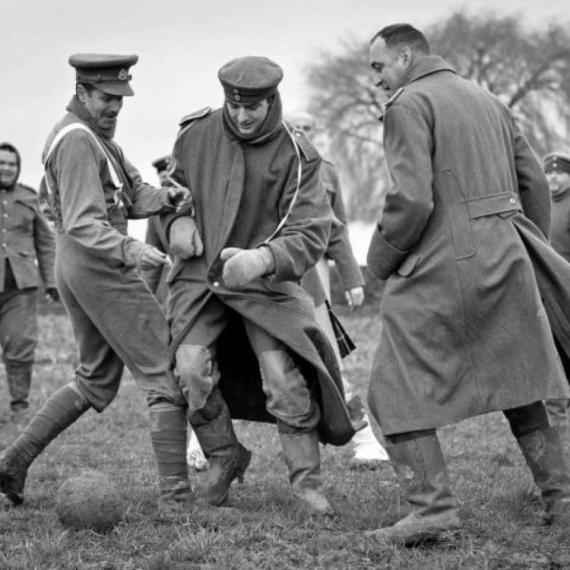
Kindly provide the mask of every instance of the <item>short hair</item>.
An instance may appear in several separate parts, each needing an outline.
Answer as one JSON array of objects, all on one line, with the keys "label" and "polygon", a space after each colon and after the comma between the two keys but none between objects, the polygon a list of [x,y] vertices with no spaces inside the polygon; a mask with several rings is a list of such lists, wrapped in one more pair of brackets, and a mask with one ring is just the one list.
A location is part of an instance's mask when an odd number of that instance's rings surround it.
[{"label": "short hair", "polygon": [[16,155],[18,169],[20,169],[21,163],[21,159],[19,151],[17,150],[15,146],[7,142],[2,142],[4,143],[0,143],[0,151],[10,152],[11,153]]},{"label": "short hair", "polygon": [[76,90],[77,92],[77,87],[81,85],[84,88],[88,95],[90,95],[96,88],[92,83],[84,82],[77,82],[76,85]]},{"label": "short hair", "polygon": [[412,47],[413,51],[429,55],[430,50],[429,44],[424,34],[409,24],[402,23],[390,25],[383,28],[374,35],[370,43],[373,44],[378,38],[382,38],[388,48],[394,48],[404,46]]}]

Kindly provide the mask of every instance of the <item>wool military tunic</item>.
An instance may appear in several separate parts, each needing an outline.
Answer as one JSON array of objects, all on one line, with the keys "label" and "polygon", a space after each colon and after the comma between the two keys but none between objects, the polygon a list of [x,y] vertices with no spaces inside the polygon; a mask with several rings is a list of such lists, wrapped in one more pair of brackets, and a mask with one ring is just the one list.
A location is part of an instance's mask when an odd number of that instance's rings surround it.
[{"label": "wool military tunic", "polygon": [[437,427],[480,414],[525,405],[542,399],[568,397],[568,391],[530,259],[516,227],[534,223],[548,236],[550,224],[550,195],[542,168],[505,105],[473,83],[460,78],[440,57],[430,56],[411,66],[406,86],[388,103],[384,118],[384,145],[392,182],[381,219],[367,255],[370,269],[386,282],[381,305],[382,327],[370,383],[369,404],[386,435]]},{"label": "wool military tunic", "polygon": [[[309,377],[318,378],[319,385],[313,386],[319,395],[323,416],[319,428],[323,441],[339,445],[348,442],[354,433],[344,404],[340,373],[332,347],[315,321],[313,301],[298,283],[304,273],[323,255],[328,241],[332,212],[318,178],[320,159],[317,153],[308,159],[292,140],[285,128],[281,127],[270,137],[257,144],[242,142],[231,137],[224,125],[222,109],[184,123],[174,148],[172,177],[192,191],[195,203],[196,221],[204,246],[204,255],[183,261],[176,260],[170,274],[170,318],[174,352],[189,330],[200,326],[200,318],[207,309],[208,301],[214,296],[242,317],[256,324],[285,345],[295,356]],[[224,247],[255,248],[262,244],[269,246],[275,262],[275,272],[268,278],[256,279],[239,289],[227,288],[223,282],[220,252]],[[237,336],[217,351],[220,366],[239,366],[243,383],[249,383],[248,390],[233,387],[235,395],[252,399],[252,384],[256,386],[261,409],[261,382],[249,379],[259,377],[259,367],[238,328]],[[203,327],[201,345],[208,346],[216,340],[210,331]],[[260,418],[270,422],[267,414],[260,410]],[[273,235],[284,217],[287,222]],[[298,181],[299,166],[302,175]],[[234,401],[228,400],[231,409]]]},{"label": "wool military tunic", "polygon": [[[114,182],[109,166],[108,157],[94,135],[78,127],[64,135],[48,157],[41,195],[49,196],[56,229],[56,282],[73,327],[80,354],[80,363],[76,373],[77,383],[83,394],[97,411],[101,411],[112,401],[119,387],[124,362],[147,395],[148,404],[164,401],[183,404],[184,400],[170,369],[168,324],[160,308],[136,270],[143,252],[149,246],[127,235],[127,219],[148,217],[153,214],[172,211],[166,191],[143,183],[137,170],[127,161],[118,145],[110,138],[106,143],[112,145],[116,170],[124,169],[129,179],[120,191]],[[70,124],[89,125],[73,112],[69,112],[56,126],[48,138],[44,153],[44,161],[56,134]],[[76,101],[70,107],[80,109]]]},{"label": "wool military tunic", "polygon": [[3,291],[6,262],[9,262],[18,289],[38,288],[42,281],[45,287],[51,288],[55,287],[53,270],[55,253],[54,235],[46,220],[39,211],[37,194],[33,189],[18,183],[11,189],[0,189],[0,292]]}]

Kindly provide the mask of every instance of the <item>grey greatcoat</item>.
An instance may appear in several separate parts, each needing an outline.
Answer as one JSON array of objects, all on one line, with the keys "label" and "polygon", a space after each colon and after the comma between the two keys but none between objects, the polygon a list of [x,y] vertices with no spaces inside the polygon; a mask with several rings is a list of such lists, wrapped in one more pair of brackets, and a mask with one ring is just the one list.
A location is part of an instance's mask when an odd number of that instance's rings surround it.
[{"label": "grey greatcoat", "polygon": [[533,223],[547,236],[550,229],[550,197],[543,169],[516,125],[508,109],[495,97],[457,75],[440,57],[430,56],[411,66],[406,86],[388,103],[384,117],[384,145],[392,182],[381,220],[369,246],[368,265],[386,284],[381,304],[382,328],[371,379],[369,405],[387,435],[437,427],[480,414],[521,406],[547,398],[563,398],[569,395],[530,259],[516,227]]}]

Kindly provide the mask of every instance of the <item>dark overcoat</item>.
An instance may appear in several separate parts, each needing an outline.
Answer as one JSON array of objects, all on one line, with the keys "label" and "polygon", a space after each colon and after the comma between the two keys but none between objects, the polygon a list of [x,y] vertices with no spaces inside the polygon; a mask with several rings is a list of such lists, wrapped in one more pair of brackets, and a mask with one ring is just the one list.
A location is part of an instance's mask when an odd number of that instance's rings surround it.
[{"label": "dark overcoat", "polygon": [[437,427],[480,414],[520,406],[548,398],[566,398],[569,393],[530,259],[517,228],[517,221],[532,223],[548,236],[550,220],[550,196],[542,167],[517,127],[511,113],[499,100],[471,82],[460,78],[439,56],[427,56],[411,66],[405,87],[389,101],[384,117],[384,145],[392,182],[383,213],[371,243],[368,258],[369,268],[386,282],[381,305],[382,327],[370,385],[369,404],[386,435]]},{"label": "dark overcoat", "polygon": [[[172,341],[173,353],[191,328],[199,325],[201,316],[208,310],[208,301],[215,296],[240,317],[233,328],[234,334],[224,334],[217,346],[217,357],[222,373],[221,387],[233,416],[268,421],[272,419],[266,412],[257,362],[248,346],[239,321],[248,319],[285,344],[298,362],[321,407],[320,435],[323,442],[344,445],[355,435],[344,402],[340,372],[332,347],[315,320],[313,301],[299,284],[301,277],[323,254],[326,248],[333,213],[319,182],[320,157],[316,151],[303,152],[283,125],[272,136],[256,144],[235,140],[225,128],[222,109],[190,118],[184,122],[173,151],[172,177],[192,191],[195,202],[195,218],[204,246],[203,255],[183,261],[176,259],[169,275]],[[258,278],[239,289],[231,289],[223,283],[220,253],[225,247],[254,248],[263,244],[270,248],[276,268],[270,278]],[[204,346],[219,339],[207,337],[215,332],[204,330]],[[226,383],[229,375],[235,377],[237,383]]]}]

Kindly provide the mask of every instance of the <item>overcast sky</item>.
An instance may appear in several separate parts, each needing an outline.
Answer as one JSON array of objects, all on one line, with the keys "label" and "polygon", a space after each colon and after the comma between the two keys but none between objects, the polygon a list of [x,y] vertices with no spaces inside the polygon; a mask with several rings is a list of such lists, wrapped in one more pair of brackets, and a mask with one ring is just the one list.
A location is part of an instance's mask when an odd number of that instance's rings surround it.
[{"label": "overcast sky", "polygon": [[48,131],[61,117],[74,89],[74,70],[68,64],[69,54],[81,52],[139,54],[139,63],[132,68],[134,97],[126,98],[115,138],[148,182],[155,183],[155,174],[150,164],[154,158],[170,152],[180,117],[206,106],[219,107],[222,102],[222,91],[217,79],[217,71],[227,60],[244,55],[266,55],[284,67],[285,76],[281,88],[285,111],[304,108],[303,66],[323,50],[337,52],[347,37],[366,40],[384,25],[405,21],[421,28],[449,15],[451,11],[467,6],[470,14],[494,10],[496,14],[519,14],[531,26],[541,25],[553,20],[570,22],[570,0],[512,0],[500,3],[495,0],[434,0],[430,2],[419,0],[90,0],[0,0],[1,15],[0,52],[2,56],[2,78],[0,82],[0,140],[9,141],[20,149],[23,159],[21,181],[37,187],[42,174],[41,153]]}]

